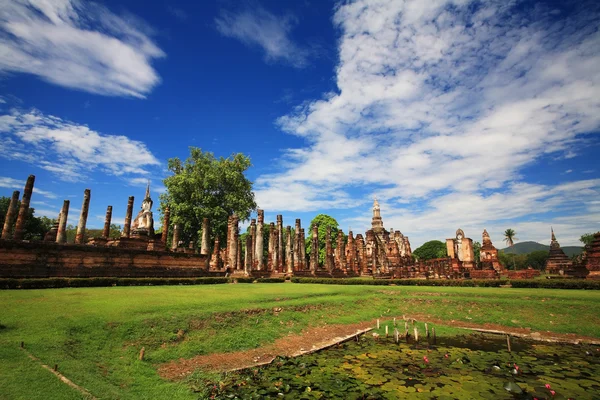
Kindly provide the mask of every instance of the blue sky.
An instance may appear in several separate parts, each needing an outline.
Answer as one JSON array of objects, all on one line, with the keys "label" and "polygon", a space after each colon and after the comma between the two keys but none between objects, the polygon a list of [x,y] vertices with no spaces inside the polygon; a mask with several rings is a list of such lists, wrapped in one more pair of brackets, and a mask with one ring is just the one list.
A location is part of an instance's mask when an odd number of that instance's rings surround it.
[{"label": "blue sky", "polygon": [[88,226],[101,227],[107,204],[113,205],[114,222],[122,224],[128,195],[136,196],[138,208],[148,178],[156,200],[169,157],[185,158],[191,145],[224,157],[240,151],[249,155],[254,165],[247,175],[254,181],[257,202],[270,222],[281,212],[286,225],[301,217],[305,226],[318,212],[334,216],[345,231],[364,232],[370,225],[372,198],[380,199],[384,224],[409,236],[414,249],[426,240],[450,238],[459,227],[476,241],[485,227],[499,248],[504,229],[516,229],[518,239],[548,243],[552,225],[562,245],[576,245],[580,234],[600,230],[600,140],[600,6],[592,1],[553,2],[440,0],[430,1],[368,0],[341,2],[321,1],[104,2],[0,0],[0,195],[9,196],[14,189],[22,190],[27,175],[36,174],[36,191],[31,202],[37,214],[56,218],[63,199],[71,199],[70,223],[76,223],[84,188],[93,190]]}]

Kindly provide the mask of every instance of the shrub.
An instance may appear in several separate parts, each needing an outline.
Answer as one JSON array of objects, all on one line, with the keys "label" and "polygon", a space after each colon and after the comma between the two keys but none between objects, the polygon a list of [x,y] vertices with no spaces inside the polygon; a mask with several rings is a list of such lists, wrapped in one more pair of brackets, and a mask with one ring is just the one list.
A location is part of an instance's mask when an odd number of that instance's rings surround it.
[{"label": "shrub", "polygon": [[512,280],[511,283],[513,288],[540,288],[563,289],[575,289],[596,290],[600,290],[600,281],[594,281],[582,279],[556,279],[549,279],[547,280]]},{"label": "shrub", "polygon": [[223,284],[229,281],[227,277],[208,277],[186,278],[122,278],[100,277],[94,277],[90,278],[28,278],[22,279],[4,278],[0,278],[0,289],[36,289],[53,288],[76,287],[97,287],[120,286],[182,285],[183,284],[188,285],[211,284]]},{"label": "shrub", "polygon": [[438,280],[416,279],[347,279],[325,278],[309,278],[293,277],[291,282],[298,283],[331,284],[348,285],[387,285],[410,286],[447,286],[480,287],[498,287],[507,284],[508,280],[503,279],[483,280]]},{"label": "shrub", "polygon": [[257,280],[256,278],[256,282],[261,283],[283,283],[285,282],[285,278],[258,278]]}]

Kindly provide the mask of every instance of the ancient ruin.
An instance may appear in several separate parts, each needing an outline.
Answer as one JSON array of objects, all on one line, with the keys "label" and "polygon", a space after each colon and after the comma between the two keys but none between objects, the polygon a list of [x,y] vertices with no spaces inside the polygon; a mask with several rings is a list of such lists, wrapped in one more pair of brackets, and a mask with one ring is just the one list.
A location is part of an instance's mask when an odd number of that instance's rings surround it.
[{"label": "ancient ruin", "polygon": [[[129,196],[124,226],[120,237],[110,237],[112,206],[107,207],[102,237],[85,238],[91,191],[85,189],[75,243],[67,243],[66,228],[70,202],[65,200],[58,219],[42,241],[27,242],[19,239],[27,214],[35,177],[30,176],[27,181],[18,214],[17,209],[19,192],[14,192],[7,213],[0,243],[5,255],[0,264],[0,277],[94,276],[222,276],[226,275],[264,277],[304,276],[337,277],[368,276],[379,278],[421,278],[425,279],[498,278],[503,269],[487,230],[483,230],[479,264],[476,263],[472,240],[459,228],[454,237],[446,240],[447,257],[417,262],[413,260],[409,238],[396,229],[385,230],[379,202],[375,199],[373,203],[371,227],[364,235],[349,231],[347,236],[340,230],[325,229],[325,243],[324,256],[319,255],[319,226],[311,226],[310,253],[307,257],[307,245],[300,218],[295,220],[294,228],[285,226],[283,215],[276,215],[276,221],[265,224],[264,210],[257,210],[258,218],[251,220],[248,232],[243,241],[239,229],[239,217],[234,214],[229,216],[225,241],[221,242],[217,236],[211,249],[209,241],[210,221],[204,217],[202,224],[200,249],[196,249],[195,243],[185,239],[181,221],[172,216],[170,208],[164,207],[162,232],[156,235],[152,210],[153,202],[148,184],[139,212],[133,219],[134,196]],[[548,272],[583,277],[589,273],[591,277],[600,277],[600,233],[595,235],[594,243],[588,248],[582,262],[576,265],[563,253],[552,230],[552,245],[546,267]]]}]

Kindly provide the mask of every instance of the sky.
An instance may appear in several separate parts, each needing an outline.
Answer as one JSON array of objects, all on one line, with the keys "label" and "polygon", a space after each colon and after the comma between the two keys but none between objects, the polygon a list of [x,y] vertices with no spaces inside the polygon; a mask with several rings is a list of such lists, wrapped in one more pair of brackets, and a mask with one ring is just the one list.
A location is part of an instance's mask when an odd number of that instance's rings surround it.
[{"label": "sky", "polygon": [[156,207],[171,156],[186,159],[191,145],[224,157],[240,152],[249,155],[253,165],[247,173],[268,223],[281,213],[287,226],[300,217],[304,227],[320,212],[334,217],[345,232],[363,233],[370,228],[373,198],[379,199],[384,225],[408,236],[414,249],[427,240],[452,238],[459,227],[476,242],[486,228],[497,247],[503,248],[503,231],[515,229],[519,241],[531,240],[549,244],[552,226],[561,245],[578,245],[581,234],[600,230],[600,3],[593,1],[358,0],[354,1],[156,1],[0,0],[0,197],[21,190],[29,173],[37,176],[31,205],[36,214],[56,218],[64,199],[72,201],[68,221],[76,226],[85,188],[92,189],[88,228],[102,227],[107,204],[113,205],[113,222],[123,224],[128,196],[135,196],[138,209],[148,180]]}]

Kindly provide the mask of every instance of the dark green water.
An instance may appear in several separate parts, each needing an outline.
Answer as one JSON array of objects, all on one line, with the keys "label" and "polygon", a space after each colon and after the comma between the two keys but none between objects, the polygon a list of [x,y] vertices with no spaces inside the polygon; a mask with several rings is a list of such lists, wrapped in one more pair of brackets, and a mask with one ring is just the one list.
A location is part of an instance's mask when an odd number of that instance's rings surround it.
[{"label": "dark green water", "polygon": [[497,336],[472,335],[438,340],[437,345],[396,343],[390,338],[375,340],[368,336],[313,354],[291,359],[278,359],[268,366],[225,375],[222,380],[211,385],[213,399],[256,399],[269,398],[292,399],[535,399],[600,399],[600,348],[596,346],[561,345],[512,340],[512,353],[507,352],[505,339]]}]

